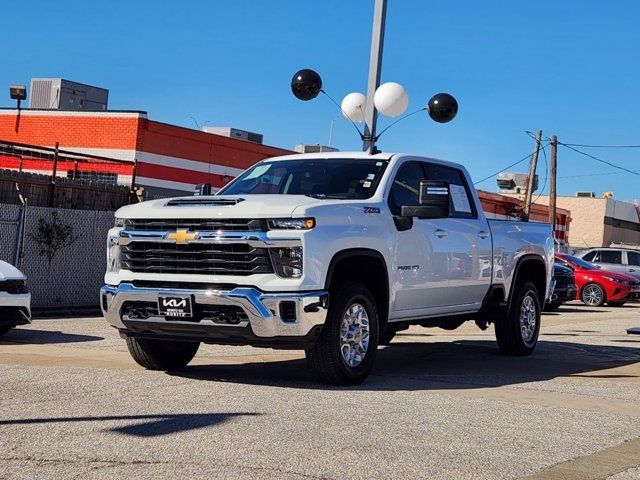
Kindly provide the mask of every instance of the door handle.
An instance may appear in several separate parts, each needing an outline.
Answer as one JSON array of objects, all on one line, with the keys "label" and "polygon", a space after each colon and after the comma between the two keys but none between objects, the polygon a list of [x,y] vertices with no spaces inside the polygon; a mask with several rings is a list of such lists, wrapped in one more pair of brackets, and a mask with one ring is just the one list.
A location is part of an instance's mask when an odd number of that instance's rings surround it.
[{"label": "door handle", "polygon": [[447,236],[449,234],[444,230],[440,229],[436,229],[434,232],[434,235],[439,238],[443,238]]},{"label": "door handle", "polygon": [[629,269],[629,272],[634,272],[637,270],[635,269]]},{"label": "door handle", "polygon": [[489,237],[489,232],[484,231],[480,231],[479,233],[478,231],[478,236],[483,239],[485,239]]}]

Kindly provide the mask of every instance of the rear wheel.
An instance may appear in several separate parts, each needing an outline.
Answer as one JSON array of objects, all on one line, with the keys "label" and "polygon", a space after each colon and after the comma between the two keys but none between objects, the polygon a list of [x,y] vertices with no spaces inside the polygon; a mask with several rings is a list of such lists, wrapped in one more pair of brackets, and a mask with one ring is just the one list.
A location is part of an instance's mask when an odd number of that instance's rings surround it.
[{"label": "rear wheel", "polygon": [[308,361],[322,382],[333,385],[357,385],[364,381],[373,367],[378,345],[379,327],[377,310],[371,294],[365,286],[359,283],[349,281],[343,283],[332,291],[329,310],[325,324],[321,333],[313,348],[306,351]]},{"label": "rear wheel", "polygon": [[150,370],[163,370],[165,371],[182,369],[193,359],[198,349],[200,344],[195,342],[169,341],[128,337],[126,340],[128,349],[131,355],[136,362],[143,367]]},{"label": "rear wheel", "polygon": [[601,306],[605,303],[606,299],[604,289],[599,285],[595,283],[591,283],[584,287],[581,293],[581,299],[587,306],[597,307]]},{"label": "rear wheel", "polygon": [[495,332],[498,345],[502,354],[523,356],[531,354],[535,348],[539,336],[541,308],[537,290],[533,282],[527,282],[517,285],[512,301],[505,315],[497,320],[495,324]]},{"label": "rear wheel", "polygon": [[10,331],[13,327],[14,326],[1,326],[0,329],[0,336],[2,336]]}]

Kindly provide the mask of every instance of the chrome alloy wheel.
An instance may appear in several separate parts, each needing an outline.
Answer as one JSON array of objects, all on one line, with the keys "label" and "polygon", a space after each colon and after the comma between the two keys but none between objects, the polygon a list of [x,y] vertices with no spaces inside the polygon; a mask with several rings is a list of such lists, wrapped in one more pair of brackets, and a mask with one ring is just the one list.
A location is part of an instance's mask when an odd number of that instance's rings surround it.
[{"label": "chrome alloy wheel", "polygon": [[584,303],[590,306],[595,306],[600,305],[603,301],[603,291],[598,285],[592,284],[585,287],[582,295]]},{"label": "chrome alloy wheel", "polygon": [[362,363],[368,350],[370,333],[369,319],[365,309],[360,303],[353,303],[346,309],[341,322],[340,337],[340,347],[342,358],[349,367],[356,367]]},{"label": "chrome alloy wheel", "polygon": [[537,314],[535,302],[533,298],[530,294],[527,294],[523,300],[520,313],[519,320],[522,337],[523,341],[528,345],[533,339],[535,334],[537,322]]}]

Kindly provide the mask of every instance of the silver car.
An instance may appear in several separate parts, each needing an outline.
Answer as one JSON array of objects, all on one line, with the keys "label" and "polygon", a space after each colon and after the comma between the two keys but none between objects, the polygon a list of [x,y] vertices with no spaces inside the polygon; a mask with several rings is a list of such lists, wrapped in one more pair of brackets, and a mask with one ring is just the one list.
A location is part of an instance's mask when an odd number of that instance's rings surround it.
[{"label": "silver car", "polygon": [[584,250],[575,254],[578,257],[595,264],[599,265],[604,269],[621,273],[626,273],[640,279],[640,250],[627,249],[623,248],[611,248],[601,247]]}]

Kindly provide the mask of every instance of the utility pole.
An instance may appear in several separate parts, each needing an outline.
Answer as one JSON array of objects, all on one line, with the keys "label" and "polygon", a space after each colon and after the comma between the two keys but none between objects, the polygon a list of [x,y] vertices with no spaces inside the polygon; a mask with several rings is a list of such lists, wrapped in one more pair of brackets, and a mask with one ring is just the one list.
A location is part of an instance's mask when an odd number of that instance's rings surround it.
[{"label": "utility pole", "polygon": [[365,108],[365,129],[363,143],[363,151],[373,151],[375,144],[377,113],[374,103],[374,96],[380,82],[385,28],[387,0],[375,0],[370,58],[368,84]]},{"label": "utility pole", "polygon": [[537,166],[538,156],[540,149],[542,134],[542,130],[539,130],[535,136],[535,140],[534,149],[531,157],[529,174],[527,182],[525,201],[523,216],[523,220],[527,221],[529,220],[531,207],[534,183]]},{"label": "utility pole", "polygon": [[549,167],[550,171],[550,181],[549,204],[549,222],[552,226],[552,230],[555,238],[557,195],[556,188],[557,166],[557,135],[552,135],[550,143],[551,148],[550,153],[550,163]]}]

